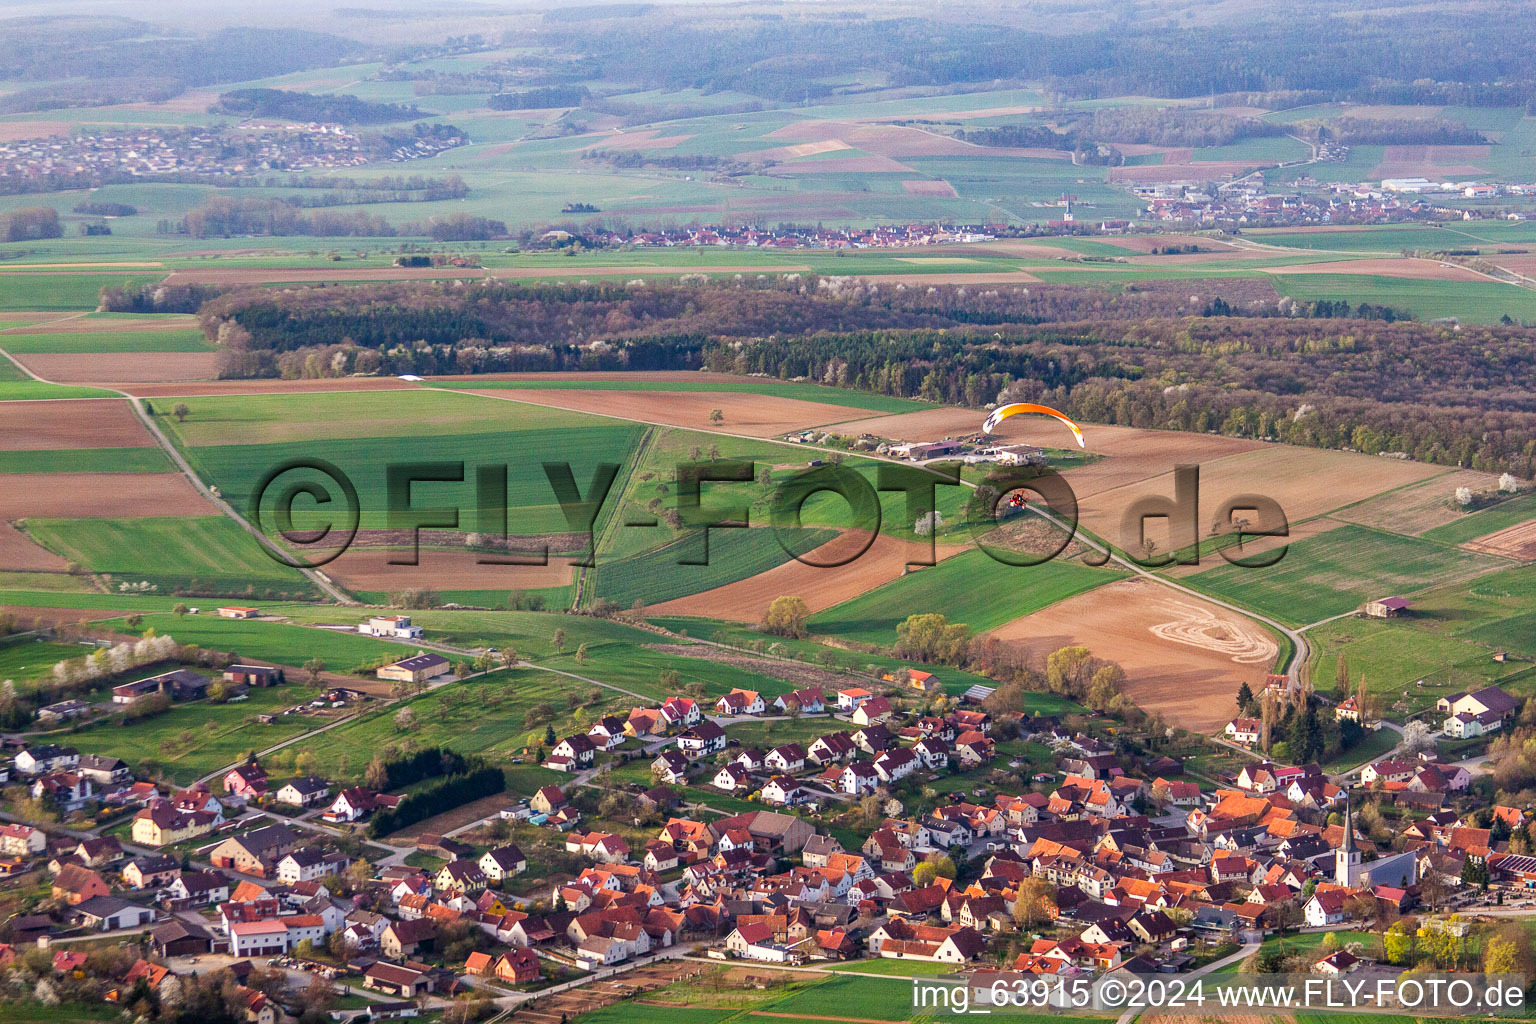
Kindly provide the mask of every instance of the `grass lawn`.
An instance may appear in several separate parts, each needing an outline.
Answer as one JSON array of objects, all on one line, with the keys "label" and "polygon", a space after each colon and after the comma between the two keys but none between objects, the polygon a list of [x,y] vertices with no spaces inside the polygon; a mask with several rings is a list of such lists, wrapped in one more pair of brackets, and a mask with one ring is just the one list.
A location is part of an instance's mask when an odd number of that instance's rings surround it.
[{"label": "grass lawn", "polygon": [[1274,566],[1258,569],[1226,564],[1187,578],[1185,582],[1217,596],[1260,611],[1289,624],[1301,624],[1350,611],[1369,599],[1421,590],[1435,581],[1490,570],[1509,564],[1505,560],[1356,525],[1346,525],[1290,545],[1286,556]]},{"label": "grass lawn", "polygon": [[1381,758],[1396,745],[1400,738],[1395,731],[1385,728],[1367,732],[1361,742],[1351,749],[1342,753],[1339,757],[1323,766],[1326,772],[1334,773],[1346,771],[1358,766]]},{"label": "grass lawn", "polygon": [[178,589],[255,597],[308,596],[313,588],[301,574],[269,557],[256,540],[225,516],[211,515],[186,517],[59,519],[28,519],[27,531],[39,544],[92,571],[110,574],[132,582],[147,580],[158,583],[162,592]]},{"label": "grass lawn", "polygon": [[[1368,949],[1377,941],[1377,937],[1368,932],[1350,931],[1337,932],[1311,932],[1272,936],[1264,940],[1260,949],[1267,950],[1278,948],[1285,950],[1288,955],[1308,954],[1319,949],[1326,934],[1336,934],[1343,945],[1353,942],[1365,943]],[[1213,972],[1218,975],[1237,974],[1243,961],[1239,960]]]},{"label": "grass lawn", "polygon": [[967,623],[975,633],[987,630],[1122,577],[1124,573],[1088,567],[1059,559],[1037,566],[1015,567],[998,562],[981,550],[969,550],[914,572],[811,617],[810,628],[815,633],[882,645],[894,644],[896,625],[913,613],[941,612],[953,623]]}]

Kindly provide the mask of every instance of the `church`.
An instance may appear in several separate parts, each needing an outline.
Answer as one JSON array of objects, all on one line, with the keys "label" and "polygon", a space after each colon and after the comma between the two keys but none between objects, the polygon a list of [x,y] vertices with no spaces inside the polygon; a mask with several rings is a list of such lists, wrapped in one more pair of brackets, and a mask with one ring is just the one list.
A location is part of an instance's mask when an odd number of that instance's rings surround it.
[{"label": "church", "polygon": [[1346,804],[1343,841],[1335,851],[1334,880],[1336,884],[1353,889],[1381,886],[1405,888],[1415,883],[1417,876],[1417,854],[1411,851],[1381,857],[1367,864],[1362,862],[1362,853],[1356,846],[1351,806]]}]

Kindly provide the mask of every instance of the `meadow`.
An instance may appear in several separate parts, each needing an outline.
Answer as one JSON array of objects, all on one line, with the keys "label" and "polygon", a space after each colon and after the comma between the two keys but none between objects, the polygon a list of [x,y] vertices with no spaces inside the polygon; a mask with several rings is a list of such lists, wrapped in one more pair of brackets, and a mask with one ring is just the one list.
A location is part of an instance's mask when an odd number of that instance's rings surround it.
[{"label": "meadow", "polygon": [[[355,667],[408,657],[415,651],[408,646],[353,633],[257,619],[226,619],[218,617],[212,608],[203,608],[198,615],[179,615],[172,613],[144,614],[139,631],[154,629],[157,633],[174,637],[178,642],[298,668],[314,658],[320,658],[331,672],[348,672]],[[364,619],[366,612],[354,611],[350,617],[353,624]]]},{"label": "meadow", "polygon": [[[1524,671],[1525,666],[1494,662],[1488,647],[1446,634],[1433,619],[1421,623],[1415,619],[1388,621],[1359,618],[1351,616],[1312,629],[1306,634],[1313,645],[1312,677],[1322,689],[1332,685],[1340,658],[1344,659],[1355,686],[1363,677],[1370,692],[1380,697],[1384,709],[1403,703],[1394,713],[1394,718],[1432,705],[1440,696],[1493,684]],[[1510,685],[1515,692],[1530,691],[1532,684],[1529,680],[1522,686]]]},{"label": "meadow", "polygon": [[114,718],[70,733],[67,742],[83,752],[118,757],[132,765],[138,773],[151,775],[160,770],[183,786],[239,760],[246,752],[257,751],[299,735],[321,723],[305,716],[281,715],[270,724],[256,722],[257,715],[280,712],[310,693],[290,685],[266,689],[251,689],[249,700],[219,705],[208,701],[174,705],[163,714],[126,726]]},{"label": "meadow", "polygon": [[1292,544],[1283,559],[1272,567],[1253,569],[1226,563],[1183,580],[1207,593],[1255,609],[1288,624],[1298,625],[1351,611],[1367,600],[1399,594],[1410,594],[1449,577],[1476,575],[1509,564],[1505,560],[1355,525],[1344,525]]},{"label": "meadow", "polygon": [[94,309],[98,302],[100,290],[105,287],[119,287],[146,282],[153,279],[143,275],[84,273],[25,273],[7,270],[0,272],[0,311],[11,310],[61,311]]},{"label": "meadow", "polygon": [[[415,715],[415,724],[405,729],[395,724],[401,704],[367,712],[339,727],[292,745],[289,757],[310,755],[319,773],[330,778],[359,780],[370,759],[390,744],[412,743],[420,747],[448,746],[466,755],[481,755],[500,763],[527,747],[529,752],[544,741],[544,722],[524,727],[525,715],[542,704],[567,716],[565,693],[574,689],[569,680],[527,668],[499,671],[415,697],[404,703]],[[553,771],[540,784],[560,778]]]},{"label": "meadow", "polygon": [[1020,567],[1005,565],[978,549],[962,552],[813,616],[808,624],[814,633],[885,646],[895,642],[895,626],[913,613],[941,612],[953,623],[965,623],[976,633],[988,630],[1060,601],[1123,577],[1124,573],[1087,567],[1076,562],[1058,559],[1036,566]]},{"label": "meadow", "polygon": [[91,649],[69,644],[48,642],[32,637],[23,636],[0,641],[0,680],[14,680],[22,691],[26,689],[25,684],[49,673],[59,660],[76,658],[89,653]]}]

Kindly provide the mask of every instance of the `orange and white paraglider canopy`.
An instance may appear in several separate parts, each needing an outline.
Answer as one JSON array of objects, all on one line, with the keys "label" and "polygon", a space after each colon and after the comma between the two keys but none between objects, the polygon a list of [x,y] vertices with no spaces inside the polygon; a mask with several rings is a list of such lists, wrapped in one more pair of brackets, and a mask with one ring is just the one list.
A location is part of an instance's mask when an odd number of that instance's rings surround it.
[{"label": "orange and white paraglider canopy", "polygon": [[1081,430],[1077,424],[1058,410],[1047,406],[1031,403],[1011,403],[996,408],[986,419],[982,428],[983,433],[991,434],[1003,420],[1018,414],[1031,413],[1046,415],[1055,418],[1067,426],[1072,432],[1080,448],[1085,448],[1085,441]]}]

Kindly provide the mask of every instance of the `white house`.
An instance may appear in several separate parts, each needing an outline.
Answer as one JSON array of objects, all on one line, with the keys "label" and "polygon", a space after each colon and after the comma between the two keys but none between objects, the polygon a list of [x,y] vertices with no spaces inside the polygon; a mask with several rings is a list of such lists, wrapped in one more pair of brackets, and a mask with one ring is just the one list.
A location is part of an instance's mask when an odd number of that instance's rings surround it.
[{"label": "white house", "polygon": [[788,743],[772,749],[763,759],[764,768],[786,774],[793,774],[804,770],[806,756],[802,747],[795,743]]},{"label": "white house", "polygon": [[415,640],[421,638],[423,631],[421,627],[412,625],[411,616],[399,615],[373,617],[357,627],[358,632],[367,635],[390,638]]},{"label": "white house", "polygon": [[775,776],[760,790],[763,803],[785,806],[797,803],[804,799],[805,791],[793,779],[783,776]]},{"label": "white house", "polygon": [[1226,738],[1232,742],[1245,745],[1252,745],[1259,742],[1261,734],[1262,724],[1260,720],[1255,718],[1237,718],[1228,722],[1224,730]]},{"label": "white house", "polygon": [[875,759],[872,765],[882,781],[889,783],[902,779],[920,766],[921,762],[918,756],[912,750],[905,748],[897,748],[884,753]]}]

